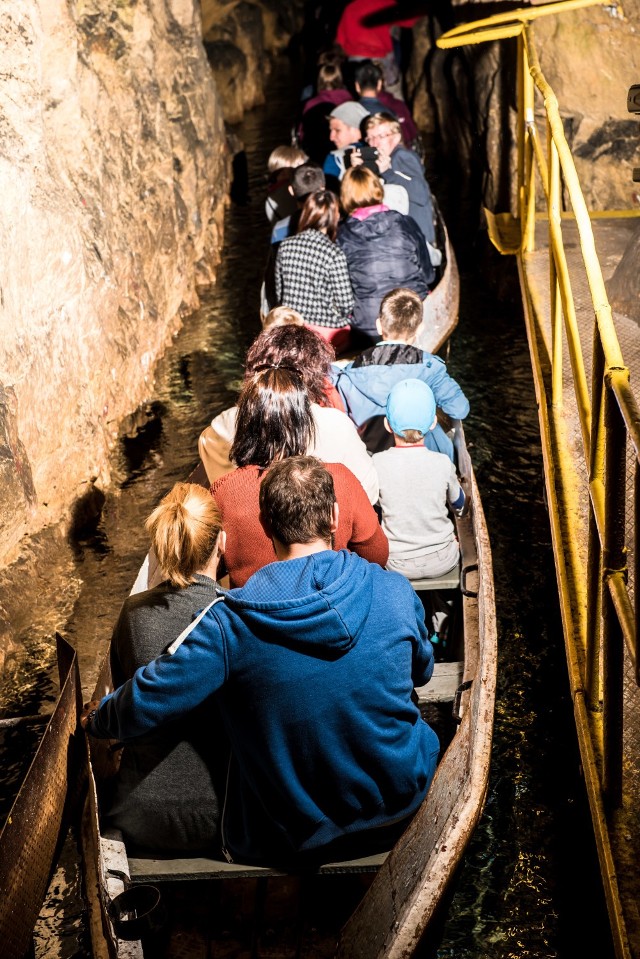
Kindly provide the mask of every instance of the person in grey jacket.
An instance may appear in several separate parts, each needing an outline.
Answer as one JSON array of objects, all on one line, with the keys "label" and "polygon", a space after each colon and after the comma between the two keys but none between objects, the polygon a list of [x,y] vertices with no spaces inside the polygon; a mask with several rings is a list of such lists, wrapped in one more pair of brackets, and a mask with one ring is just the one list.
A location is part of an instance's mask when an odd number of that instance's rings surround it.
[{"label": "person in grey jacket", "polygon": [[366,142],[378,150],[377,166],[384,184],[402,185],[407,191],[409,199],[409,214],[418,224],[426,241],[435,246],[435,233],[433,203],[429,185],[425,177],[423,167],[416,152],[402,145],[402,129],[397,117],[390,113],[383,112],[372,115],[364,123]]},{"label": "person in grey jacket", "polygon": [[[221,720],[213,725],[210,703],[183,719],[177,720],[126,745],[122,754],[115,795],[108,812],[108,823],[121,831],[128,845],[145,852],[176,852],[215,851],[219,846],[220,801],[228,760],[228,742]],[[113,633],[110,651],[112,677],[115,689],[128,680],[140,668],[164,653],[182,630],[189,626],[197,612],[215,602],[219,595],[215,580],[219,555],[224,549],[225,533],[221,531],[220,513],[208,490],[195,484],[177,483],[146,521],[154,551],[165,578],[157,587],[130,596],[125,600]]]}]

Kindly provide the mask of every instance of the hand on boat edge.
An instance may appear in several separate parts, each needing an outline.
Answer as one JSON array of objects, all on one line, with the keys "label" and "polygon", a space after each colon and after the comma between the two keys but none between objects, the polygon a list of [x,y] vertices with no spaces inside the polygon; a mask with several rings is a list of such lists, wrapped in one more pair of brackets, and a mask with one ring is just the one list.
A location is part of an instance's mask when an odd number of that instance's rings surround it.
[{"label": "hand on boat edge", "polygon": [[84,704],[79,721],[80,725],[83,730],[87,730],[87,726],[88,726],[92,717],[92,713],[96,711],[100,704],[100,700],[93,700]]}]

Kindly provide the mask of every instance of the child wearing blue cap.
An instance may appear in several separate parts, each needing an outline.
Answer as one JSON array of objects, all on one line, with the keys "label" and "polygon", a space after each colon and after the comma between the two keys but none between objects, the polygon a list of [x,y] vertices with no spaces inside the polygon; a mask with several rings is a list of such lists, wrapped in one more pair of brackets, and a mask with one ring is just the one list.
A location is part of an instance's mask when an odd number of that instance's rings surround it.
[{"label": "child wearing blue cap", "polygon": [[379,499],[382,527],[389,543],[389,557],[387,568],[401,573],[411,580],[439,577],[453,569],[459,561],[459,547],[453,523],[448,512],[447,503],[459,513],[464,508],[465,496],[457,477],[455,466],[447,455],[428,449],[424,443],[425,436],[436,425],[436,404],[432,389],[419,379],[404,379],[395,384],[387,397],[385,426],[394,436],[395,445],[390,449],[374,454],[372,458],[378,475],[380,488]]}]

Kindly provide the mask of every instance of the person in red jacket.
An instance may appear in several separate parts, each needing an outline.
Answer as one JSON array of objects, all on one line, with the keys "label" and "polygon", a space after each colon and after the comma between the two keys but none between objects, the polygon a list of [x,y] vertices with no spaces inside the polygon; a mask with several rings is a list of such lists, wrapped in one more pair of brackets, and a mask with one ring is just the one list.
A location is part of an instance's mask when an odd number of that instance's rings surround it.
[{"label": "person in red jacket", "polygon": [[352,0],[345,8],[339,21],[335,39],[350,60],[359,60],[369,58],[380,62],[383,72],[386,89],[394,93],[400,88],[399,68],[395,57],[391,27],[413,27],[420,17],[403,18],[401,11],[393,0]]},{"label": "person in red jacket", "polygon": [[[284,366],[274,366],[261,371],[245,384],[238,402],[235,438],[229,454],[238,468],[213,482],[211,492],[220,510],[226,537],[225,564],[232,588],[243,586],[255,571],[276,560],[273,545],[260,523],[259,491],[263,474],[273,462],[304,454],[311,444],[314,425],[309,398],[299,372]],[[325,463],[332,476],[339,510],[339,523],[333,539],[333,548],[338,550],[347,548],[369,561],[384,566],[388,558],[388,543],[362,485],[342,463]]]}]

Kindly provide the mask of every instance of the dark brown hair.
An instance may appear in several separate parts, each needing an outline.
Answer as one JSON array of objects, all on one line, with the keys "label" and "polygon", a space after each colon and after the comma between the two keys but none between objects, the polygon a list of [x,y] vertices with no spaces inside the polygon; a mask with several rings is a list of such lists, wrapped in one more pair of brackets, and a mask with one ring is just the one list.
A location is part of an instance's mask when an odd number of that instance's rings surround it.
[{"label": "dark brown hair", "polygon": [[315,425],[311,414],[310,401],[299,371],[281,366],[257,367],[252,377],[246,380],[238,400],[235,437],[229,453],[230,459],[239,467],[253,464],[265,469],[275,460],[303,454],[315,439]]},{"label": "dark brown hair", "polygon": [[285,546],[308,543],[320,538],[330,545],[332,537],[331,528],[335,498],[333,477],[318,458],[310,456],[295,456],[274,464],[266,473],[261,483],[259,496],[260,512],[266,520],[274,537]]},{"label": "dark brown hair", "polygon": [[260,333],[250,347],[246,357],[245,376],[250,378],[258,367],[267,365],[280,366],[290,366],[300,371],[304,386],[309,396],[310,401],[321,405],[326,404],[326,379],[329,373],[331,364],[335,359],[335,352],[332,346],[307,327],[288,325],[266,329]]},{"label": "dark brown hair", "polygon": [[318,190],[308,196],[302,209],[296,233],[300,233],[307,229],[325,230],[329,239],[334,241],[337,234],[337,227],[340,213],[338,199],[330,190]]},{"label": "dark brown hair", "polygon": [[345,86],[341,67],[339,61],[323,63],[318,69],[316,87],[317,92],[328,90],[343,89]]}]

